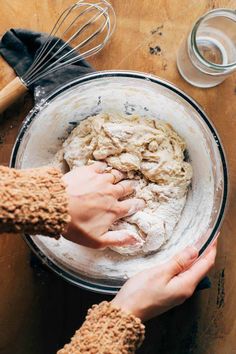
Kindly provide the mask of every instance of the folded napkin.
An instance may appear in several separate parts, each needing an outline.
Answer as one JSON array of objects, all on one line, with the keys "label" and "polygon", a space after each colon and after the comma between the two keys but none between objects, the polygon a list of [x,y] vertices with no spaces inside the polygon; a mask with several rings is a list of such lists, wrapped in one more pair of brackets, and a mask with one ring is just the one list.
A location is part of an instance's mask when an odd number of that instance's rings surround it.
[{"label": "folded napkin", "polygon": [[[44,44],[48,37],[48,34],[26,30],[27,29],[11,29],[4,34],[0,42],[0,53],[3,57],[14,70],[18,76],[22,76],[27,70],[33,62],[39,51],[41,46]],[[37,81],[28,88],[34,93],[35,102],[37,103],[51,92],[68,82],[82,75],[93,72],[95,70],[84,59],[69,65]],[[199,284],[196,290],[203,290],[211,287],[210,279],[206,277]],[[66,44],[63,54],[71,50],[70,46]],[[35,257],[33,257],[32,264],[36,263]],[[61,39],[59,45],[63,45],[64,43]],[[54,52],[58,49],[58,45],[54,48]],[[52,40],[56,41],[57,37]]]},{"label": "folded napkin", "polygon": [[[42,46],[48,38],[48,34],[26,30],[27,29],[11,29],[4,34],[0,42],[0,53],[3,57],[14,70],[18,76],[22,76],[27,70],[33,62]],[[29,88],[34,94],[35,102],[37,102],[62,85],[80,76],[95,71],[85,60],[81,60],[48,75],[32,84]],[[55,53],[60,46],[64,44],[62,40],[53,49],[52,53]],[[63,54],[71,50],[70,46],[67,44],[63,50]],[[54,44],[57,38],[54,38],[53,40]],[[55,60],[59,57],[55,56]]]}]

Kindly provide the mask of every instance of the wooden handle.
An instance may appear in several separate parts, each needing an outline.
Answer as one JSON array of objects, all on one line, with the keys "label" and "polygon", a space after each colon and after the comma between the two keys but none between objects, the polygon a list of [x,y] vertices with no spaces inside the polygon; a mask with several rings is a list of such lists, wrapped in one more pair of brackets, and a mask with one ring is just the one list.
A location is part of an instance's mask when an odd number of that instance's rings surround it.
[{"label": "wooden handle", "polygon": [[17,76],[15,79],[14,79],[6,86],[0,91],[0,113],[4,112],[9,106],[15,102],[18,98],[22,96],[26,93],[28,89],[27,88]]}]

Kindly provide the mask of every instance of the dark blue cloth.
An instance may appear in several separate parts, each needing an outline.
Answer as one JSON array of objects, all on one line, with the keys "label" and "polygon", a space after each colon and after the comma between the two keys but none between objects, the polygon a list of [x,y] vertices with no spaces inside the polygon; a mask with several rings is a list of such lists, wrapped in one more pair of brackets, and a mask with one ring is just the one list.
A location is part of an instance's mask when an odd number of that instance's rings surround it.
[{"label": "dark blue cloth", "polygon": [[[47,39],[49,35],[43,33],[30,31],[25,29],[11,29],[4,34],[0,42],[0,53],[8,63],[15,71],[17,75],[21,77],[31,65],[39,52],[40,49]],[[35,101],[39,101],[53,91],[62,85],[80,76],[95,71],[86,60],[80,60],[48,75],[32,84],[29,88],[34,94]],[[61,40],[55,47],[50,55],[56,52],[59,47],[65,43]],[[64,54],[72,49],[68,44],[63,50],[63,54]],[[59,39],[55,38],[54,37],[52,44]],[[59,57],[56,55],[54,61]],[[41,86],[41,90],[36,88]]]}]

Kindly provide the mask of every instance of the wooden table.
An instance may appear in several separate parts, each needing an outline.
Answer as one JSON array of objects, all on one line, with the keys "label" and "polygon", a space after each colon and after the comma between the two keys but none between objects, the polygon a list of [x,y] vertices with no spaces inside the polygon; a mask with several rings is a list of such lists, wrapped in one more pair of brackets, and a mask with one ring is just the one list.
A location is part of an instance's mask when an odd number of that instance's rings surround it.
[{"label": "wooden table", "polygon": [[[210,290],[198,293],[182,306],[150,322],[147,326],[147,337],[140,353],[158,354],[236,354],[236,244],[235,240],[236,220],[236,159],[235,155],[236,119],[235,107],[236,97],[236,78],[234,74],[218,87],[206,90],[195,88],[183,81],[176,69],[176,53],[181,41],[195,20],[209,9],[220,7],[235,8],[235,1],[225,0],[112,0],[118,19],[116,31],[110,44],[90,62],[98,69],[128,69],[153,73],[174,83],[198,101],[212,120],[221,136],[227,154],[231,177],[231,189],[228,212],[222,229],[216,266],[211,274],[212,286]],[[50,272],[39,267],[34,268],[30,264],[30,251],[19,235],[1,235],[0,240],[0,354],[52,354],[65,343],[82,322],[88,307],[95,302],[101,301],[104,297],[78,289],[66,283]],[[73,1],[59,0],[1,0],[1,11],[0,34],[12,27],[21,27],[44,31],[49,31],[60,10]],[[2,116],[0,131],[0,162],[7,166],[13,144],[22,121],[32,106],[32,99],[28,95]],[[3,86],[15,76],[12,70],[1,58],[0,63],[0,86]],[[153,50],[156,46],[160,47],[160,53]]]}]

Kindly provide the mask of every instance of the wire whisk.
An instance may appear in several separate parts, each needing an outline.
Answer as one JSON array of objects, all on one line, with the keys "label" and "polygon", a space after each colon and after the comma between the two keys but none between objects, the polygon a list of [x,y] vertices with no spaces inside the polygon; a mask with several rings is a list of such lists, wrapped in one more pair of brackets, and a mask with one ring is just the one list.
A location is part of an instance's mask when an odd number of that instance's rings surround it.
[{"label": "wire whisk", "polygon": [[80,0],[69,7],[61,14],[40,50],[34,61],[27,71],[23,74],[21,78],[17,77],[4,88],[0,93],[0,112],[2,112],[27,91],[29,86],[38,80],[62,68],[89,57],[99,52],[106,44],[110,38],[115,28],[116,18],[114,10],[111,4],[106,0]]}]

